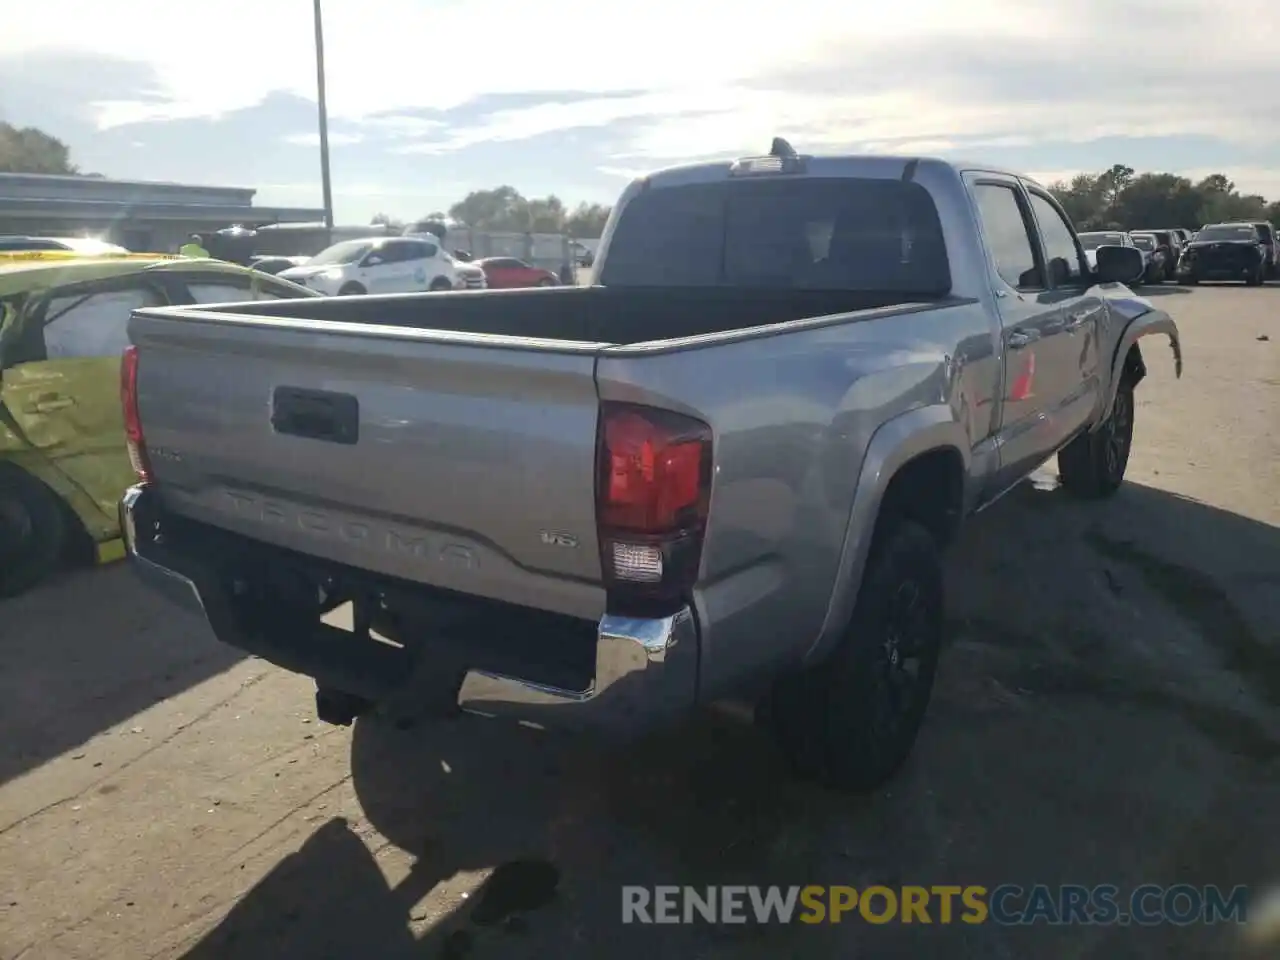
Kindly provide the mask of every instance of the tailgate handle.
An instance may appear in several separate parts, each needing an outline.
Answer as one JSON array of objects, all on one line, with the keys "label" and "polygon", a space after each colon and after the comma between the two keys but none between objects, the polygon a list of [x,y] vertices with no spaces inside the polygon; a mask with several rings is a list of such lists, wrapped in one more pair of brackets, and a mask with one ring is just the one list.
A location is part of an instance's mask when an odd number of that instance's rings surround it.
[{"label": "tailgate handle", "polygon": [[271,420],[274,429],[277,433],[342,444],[354,445],[358,442],[359,422],[358,400],[353,396],[346,394],[292,387],[278,387],[274,390]]}]

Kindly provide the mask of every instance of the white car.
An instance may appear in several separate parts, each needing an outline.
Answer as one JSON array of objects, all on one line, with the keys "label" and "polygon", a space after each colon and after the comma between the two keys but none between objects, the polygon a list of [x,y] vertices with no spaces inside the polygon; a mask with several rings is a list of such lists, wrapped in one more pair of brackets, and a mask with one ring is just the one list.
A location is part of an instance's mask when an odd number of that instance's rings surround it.
[{"label": "white car", "polygon": [[1133,247],[1134,243],[1127,232],[1119,231],[1097,231],[1077,234],[1084,249],[1087,261],[1091,267],[1096,269],[1096,249],[1100,246],[1107,245]]},{"label": "white car", "polygon": [[308,260],[304,265],[283,270],[277,276],[327,295],[351,295],[437,291],[468,288],[474,285],[473,279],[438,243],[419,238],[376,237],[360,240],[350,240],[337,243]]}]

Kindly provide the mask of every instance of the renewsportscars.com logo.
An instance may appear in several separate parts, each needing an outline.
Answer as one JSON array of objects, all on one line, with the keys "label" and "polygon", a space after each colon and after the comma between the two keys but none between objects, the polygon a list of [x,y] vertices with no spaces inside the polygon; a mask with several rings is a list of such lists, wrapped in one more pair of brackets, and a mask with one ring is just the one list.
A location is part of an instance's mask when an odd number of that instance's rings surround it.
[{"label": "renewsportscars.com logo", "polygon": [[892,923],[1034,925],[1133,925],[1245,923],[1248,919],[1249,889],[1242,885],[1227,890],[1214,886],[1171,885],[1141,885],[1125,893],[1116,885],[1037,885],[1029,887],[1008,884],[990,888],[978,885],[872,886],[860,889],[849,886],[715,886],[698,888],[677,886],[623,886],[622,891],[622,922],[651,924],[730,923],[783,924],[795,923],[816,924],[858,921],[874,924]]}]

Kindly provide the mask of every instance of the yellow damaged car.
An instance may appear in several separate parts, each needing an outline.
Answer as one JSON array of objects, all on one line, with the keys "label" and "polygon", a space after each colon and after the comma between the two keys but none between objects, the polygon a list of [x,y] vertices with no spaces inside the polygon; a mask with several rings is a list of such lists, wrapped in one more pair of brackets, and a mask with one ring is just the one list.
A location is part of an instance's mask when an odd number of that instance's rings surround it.
[{"label": "yellow damaged car", "polygon": [[127,324],[132,309],[149,306],[308,297],[318,293],[272,276],[227,262],[148,254],[94,256],[32,252],[0,254],[0,596],[12,596],[32,586],[71,556],[108,558],[118,546],[117,502],[134,477],[126,453],[119,389],[120,356],[127,343]]}]

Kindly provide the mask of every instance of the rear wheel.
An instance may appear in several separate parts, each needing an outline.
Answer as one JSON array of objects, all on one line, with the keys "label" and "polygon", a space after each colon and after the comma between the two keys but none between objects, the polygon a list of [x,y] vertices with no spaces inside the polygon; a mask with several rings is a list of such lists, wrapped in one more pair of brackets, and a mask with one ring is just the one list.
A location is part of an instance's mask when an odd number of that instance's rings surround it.
[{"label": "rear wheel", "polygon": [[441,292],[453,289],[453,285],[447,280],[443,278],[436,278],[430,283],[429,290],[432,292]]},{"label": "rear wheel", "polygon": [[1123,480],[1131,447],[1134,421],[1134,390],[1131,384],[1122,383],[1117,392],[1111,412],[1103,425],[1096,430],[1079,436],[1058,453],[1058,466],[1062,485],[1070,494],[1087,499],[1099,499],[1112,495],[1120,486]]},{"label": "rear wheel", "polygon": [[556,281],[549,278],[544,278],[538,282],[537,286],[542,287],[550,287],[556,285]]},{"label": "rear wheel", "polygon": [[364,295],[368,292],[363,285],[355,282],[350,282],[342,286],[338,293],[339,296],[347,296]]},{"label": "rear wheel", "polygon": [[0,468],[0,596],[12,596],[31,588],[52,572],[64,554],[67,544],[68,526],[60,501],[45,485],[22,471],[11,468]]},{"label": "rear wheel", "polygon": [[1260,264],[1246,277],[1245,283],[1249,286],[1259,286],[1263,284],[1265,279],[1265,270],[1264,265]]},{"label": "rear wheel", "polygon": [[798,775],[832,787],[861,792],[875,789],[892,777],[907,759],[913,747],[930,698],[943,632],[943,576],[938,546],[924,527],[910,521],[897,521],[877,535],[854,610],[838,647],[828,660],[780,681],[763,712]]}]

